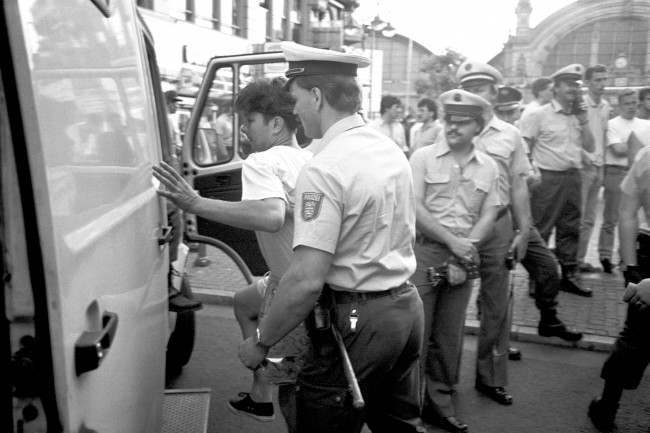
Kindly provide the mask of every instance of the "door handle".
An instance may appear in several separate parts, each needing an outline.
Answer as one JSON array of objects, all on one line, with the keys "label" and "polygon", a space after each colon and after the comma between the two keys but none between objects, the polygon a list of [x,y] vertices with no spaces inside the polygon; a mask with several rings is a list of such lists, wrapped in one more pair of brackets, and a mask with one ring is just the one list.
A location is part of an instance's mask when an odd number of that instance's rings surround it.
[{"label": "door handle", "polygon": [[79,376],[84,373],[98,368],[101,363],[106,356],[110,348],[118,326],[118,314],[105,311],[102,317],[102,329],[99,331],[86,331],[78,338],[75,344],[75,365],[76,375]]},{"label": "door handle", "polygon": [[169,225],[166,225],[161,227],[161,232],[159,237],[158,238],[158,245],[161,246],[172,241],[174,233],[173,232],[173,227]]}]

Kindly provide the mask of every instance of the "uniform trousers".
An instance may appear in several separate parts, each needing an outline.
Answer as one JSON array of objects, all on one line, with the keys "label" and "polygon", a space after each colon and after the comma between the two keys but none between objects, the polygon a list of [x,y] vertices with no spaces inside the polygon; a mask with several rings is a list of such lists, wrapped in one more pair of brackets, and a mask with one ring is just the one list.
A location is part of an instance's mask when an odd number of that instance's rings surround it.
[{"label": "uniform trousers", "polygon": [[[604,364],[600,376],[608,382],[615,383],[626,389],[636,389],[643,377],[644,372],[650,361],[650,308],[640,310],[636,304],[629,304],[624,327],[615,343],[613,350]],[[648,257],[650,250],[647,244],[640,242],[641,247],[637,257],[640,270],[643,278],[650,278],[650,261]]]},{"label": "uniform trousers", "polygon": [[599,258],[607,258],[611,260],[616,228],[618,221],[618,215],[622,193],[620,189],[620,185],[628,171],[627,167],[611,165],[606,165],[604,171],[604,198],[603,221],[599,235],[598,246]]},{"label": "uniform trousers", "polygon": [[[419,352],[422,340],[423,326],[422,302],[415,288],[410,284],[405,284],[404,288],[382,297],[355,300],[338,300],[328,307],[332,317],[331,323],[339,329],[348,352],[366,404],[363,411],[355,410],[351,404],[349,388],[342,366],[342,358],[330,330],[320,331],[308,324],[310,341],[306,362],[298,376],[297,399],[297,431],[303,433],[315,433],[326,432],[337,433],[360,432],[365,421],[372,432],[410,432],[423,431],[420,416]],[[353,308],[357,310],[358,318],[355,331],[351,329],[350,315]]]},{"label": "uniform trousers", "polygon": [[435,288],[429,281],[427,269],[431,267],[438,268],[455,260],[450,250],[442,244],[418,238],[415,248],[417,267],[412,280],[417,287],[424,306],[424,338],[422,349],[424,368],[421,373],[424,377],[423,390],[426,401],[425,406],[437,411],[440,416],[447,417],[455,415],[453,400],[455,386],[458,382],[463,345],[464,327],[467,307],[471,293],[471,286],[468,281],[461,285],[453,286],[445,284]]},{"label": "uniform trousers", "polygon": [[507,369],[511,313],[510,302],[511,296],[509,284],[509,272],[505,265],[505,260],[513,238],[513,227],[510,214],[507,212],[496,221],[494,228],[488,238],[479,247],[481,284],[477,299],[477,304],[480,317],[480,330],[478,338],[478,343],[476,373],[476,382],[491,387],[499,387],[507,385]]},{"label": "uniform trousers", "polygon": [[593,228],[595,222],[598,196],[601,187],[603,183],[603,167],[595,165],[592,163],[583,163],[583,167],[581,171],[582,193],[581,217],[582,216],[580,227],[580,237],[578,249],[578,262],[584,262]]},{"label": "uniform trousers", "polygon": [[541,183],[531,191],[531,209],[534,225],[539,231],[543,239],[547,243],[554,227],[556,238],[556,255],[561,265],[564,270],[574,271],[577,266],[577,259],[581,214],[581,177],[578,169],[572,169],[561,171],[555,171],[540,169],[541,177]]},{"label": "uniform trousers", "polygon": [[556,258],[548,248],[538,231],[535,227],[531,227],[529,233],[527,251],[521,262],[528,273],[530,278],[535,282],[535,302],[536,306],[540,311],[554,309],[557,305],[557,297],[560,287],[560,277],[558,271],[558,266]]}]

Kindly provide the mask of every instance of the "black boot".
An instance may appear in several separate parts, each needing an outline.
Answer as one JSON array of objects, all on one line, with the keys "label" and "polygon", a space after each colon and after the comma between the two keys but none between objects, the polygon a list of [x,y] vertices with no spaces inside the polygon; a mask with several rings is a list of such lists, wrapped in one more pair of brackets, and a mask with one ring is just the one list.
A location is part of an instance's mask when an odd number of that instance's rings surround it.
[{"label": "black boot", "polygon": [[588,415],[595,427],[601,432],[612,432],[616,427],[614,420],[615,420],[618,404],[606,403],[600,396],[592,400],[589,406]]},{"label": "black boot", "polygon": [[586,297],[592,297],[593,293],[590,288],[582,287],[581,283],[576,267],[567,267],[562,269],[562,278],[560,288],[561,290],[581,296]]},{"label": "black boot", "polygon": [[538,333],[540,336],[549,337],[556,336],[570,342],[574,342],[578,341],[583,337],[582,333],[568,329],[564,323],[558,318],[555,309],[541,310],[541,318],[538,327]]}]

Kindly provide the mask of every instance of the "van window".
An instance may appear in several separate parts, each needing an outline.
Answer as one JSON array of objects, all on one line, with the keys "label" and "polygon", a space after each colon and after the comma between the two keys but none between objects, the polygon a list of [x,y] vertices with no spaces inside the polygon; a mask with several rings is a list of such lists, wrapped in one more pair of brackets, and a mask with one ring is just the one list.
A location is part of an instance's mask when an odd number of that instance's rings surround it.
[{"label": "van window", "polygon": [[200,166],[222,164],[231,161],[234,155],[234,135],[239,132],[234,129],[233,101],[234,97],[233,86],[233,70],[230,66],[217,69],[206,104],[202,107],[194,107],[200,110],[201,116],[197,130],[192,151],[194,162]]}]

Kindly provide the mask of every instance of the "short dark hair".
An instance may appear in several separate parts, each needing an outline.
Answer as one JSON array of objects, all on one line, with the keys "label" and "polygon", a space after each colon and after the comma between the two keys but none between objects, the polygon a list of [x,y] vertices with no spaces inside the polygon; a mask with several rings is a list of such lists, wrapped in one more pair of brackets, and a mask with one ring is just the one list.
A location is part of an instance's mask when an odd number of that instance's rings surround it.
[{"label": "short dark hair", "polygon": [[295,100],[285,88],[285,80],[280,77],[271,80],[267,79],[259,79],[254,81],[242,89],[236,98],[235,105],[237,112],[250,113],[256,112],[262,114],[266,122],[277,116],[281,117],[284,121],[289,131],[293,132],[298,128],[299,120],[293,113],[293,109],[295,104]]},{"label": "short dark hair", "polygon": [[630,89],[623,89],[618,95],[618,100],[619,104],[621,103],[624,97],[633,96],[636,98],[637,96],[636,92],[634,90]]},{"label": "short dark hair", "polygon": [[541,77],[533,81],[531,86],[531,90],[534,96],[534,97],[538,97],[539,93],[544,90],[550,85],[554,83],[553,82],[550,78],[545,77]]},{"label": "short dark hair", "polygon": [[354,113],[360,110],[361,104],[361,90],[357,82],[355,77],[343,75],[322,74],[324,75],[299,76],[291,79],[287,86],[294,82],[301,88],[309,90],[315,88],[319,88],[328,104],[337,111],[348,113]]},{"label": "short dark hair", "polygon": [[433,100],[429,98],[423,98],[418,101],[417,106],[418,107],[426,107],[429,111],[434,113],[433,120],[437,119],[438,116],[438,112],[437,105],[434,100]]},{"label": "short dark hair", "polygon": [[381,100],[380,107],[380,114],[384,114],[387,110],[391,108],[392,106],[397,105],[401,106],[402,104],[400,100],[396,97],[392,95],[384,95]]},{"label": "short dark hair", "polygon": [[589,81],[590,80],[592,79],[594,73],[605,73],[609,72],[606,66],[601,64],[595,64],[597,65],[590,66],[586,68],[585,73],[585,80]]},{"label": "short dark hair", "polygon": [[650,87],[648,87],[641,89],[638,93],[638,97],[639,101],[641,101],[645,99],[646,95],[650,94]]}]

